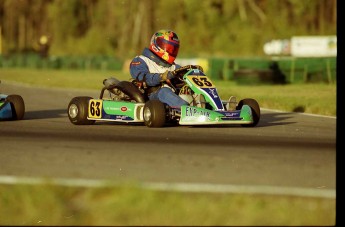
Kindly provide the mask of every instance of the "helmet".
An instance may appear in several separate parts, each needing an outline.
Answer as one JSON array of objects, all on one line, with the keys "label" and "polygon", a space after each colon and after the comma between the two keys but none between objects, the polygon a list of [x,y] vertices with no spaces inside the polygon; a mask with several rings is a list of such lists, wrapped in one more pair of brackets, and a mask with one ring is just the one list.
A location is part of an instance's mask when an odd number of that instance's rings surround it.
[{"label": "helmet", "polygon": [[179,44],[180,42],[178,37],[176,33],[170,30],[159,30],[152,36],[149,49],[152,51],[162,59],[169,63],[170,64],[172,64],[177,56],[179,48]]}]

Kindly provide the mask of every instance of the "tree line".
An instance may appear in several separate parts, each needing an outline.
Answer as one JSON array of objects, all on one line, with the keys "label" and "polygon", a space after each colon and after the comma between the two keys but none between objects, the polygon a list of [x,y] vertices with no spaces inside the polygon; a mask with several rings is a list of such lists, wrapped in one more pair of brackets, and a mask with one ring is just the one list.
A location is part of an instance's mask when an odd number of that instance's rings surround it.
[{"label": "tree line", "polygon": [[257,56],[264,55],[263,50],[264,43],[273,39],[286,39],[298,35],[336,35],[337,29],[337,0],[200,0],[65,0],[0,0],[0,45],[2,55],[37,51],[40,47],[40,40],[42,36],[46,37],[50,55],[102,55],[113,56],[124,59],[141,53],[142,49],[147,46],[153,33],[157,30],[166,28],[176,31],[181,41],[180,56],[189,57],[234,56]]}]

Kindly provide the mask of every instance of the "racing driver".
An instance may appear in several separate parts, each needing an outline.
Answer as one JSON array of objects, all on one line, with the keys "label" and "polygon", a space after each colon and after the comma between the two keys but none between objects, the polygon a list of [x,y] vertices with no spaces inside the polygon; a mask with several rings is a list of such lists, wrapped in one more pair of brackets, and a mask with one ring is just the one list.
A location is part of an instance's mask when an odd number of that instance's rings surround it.
[{"label": "racing driver", "polygon": [[183,105],[189,105],[186,101],[176,94],[172,88],[168,86],[164,82],[173,78],[174,76],[173,71],[182,67],[174,62],[178,54],[180,43],[179,39],[176,33],[170,30],[159,30],[152,35],[149,47],[144,49],[141,55],[135,57],[130,64],[130,73],[133,79],[141,83],[149,99],[157,99],[170,106],[179,108]]}]

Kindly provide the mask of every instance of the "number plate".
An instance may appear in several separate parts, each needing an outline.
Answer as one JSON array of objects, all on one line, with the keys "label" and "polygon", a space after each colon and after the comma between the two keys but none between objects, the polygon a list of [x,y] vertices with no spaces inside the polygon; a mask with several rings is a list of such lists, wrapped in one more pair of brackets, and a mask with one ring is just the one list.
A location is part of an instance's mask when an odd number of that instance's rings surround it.
[{"label": "number plate", "polygon": [[102,102],[103,104],[102,100],[96,99],[92,99],[89,101],[88,116],[91,118],[101,118],[102,116]]},{"label": "number plate", "polygon": [[202,88],[213,88],[215,87],[211,80],[206,76],[200,76],[190,75],[192,76],[188,76],[189,81],[193,83],[196,86]]}]

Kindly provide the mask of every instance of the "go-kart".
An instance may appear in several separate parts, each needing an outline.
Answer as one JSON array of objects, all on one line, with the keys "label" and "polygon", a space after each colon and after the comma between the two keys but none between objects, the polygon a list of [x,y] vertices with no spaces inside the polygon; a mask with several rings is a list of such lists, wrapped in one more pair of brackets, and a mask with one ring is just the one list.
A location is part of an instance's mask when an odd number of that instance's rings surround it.
[{"label": "go-kart", "polygon": [[[177,125],[223,125],[236,124],[246,127],[253,127],[257,125],[260,119],[260,108],[258,103],[255,99],[249,98],[242,99],[237,103],[231,103],[233,99],[225,100],[221,100],[214,83],[205,75],[200,66],[188,65],[171,72],[175,75],[173,79],[167,81],[164,86],[168,86],[175,91],[178,95],[189,103],[189,105],[184,105],[180,108],[171,107],[157,100],[149,100],[142,83],[135,80],[129,81],[120,81],[113,77],[104,80],[99,99],[86,96],[81,96],[75,97],[69,102],[67,111],[70,122],[76,125],[86,125],[93,124],[97,121],[112,121],[130,123],[143,123],[149,127],[162,127],[170,123]],[[109,95],[104,95],[106,91]]]},{"label": "go-kart", "polygon": [[25,111],[25,106],[23,98],[19,95],[15,94],[8,95],[0,93],[0,121],[5,120],[19,120],[23,119]]}]

